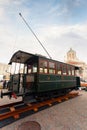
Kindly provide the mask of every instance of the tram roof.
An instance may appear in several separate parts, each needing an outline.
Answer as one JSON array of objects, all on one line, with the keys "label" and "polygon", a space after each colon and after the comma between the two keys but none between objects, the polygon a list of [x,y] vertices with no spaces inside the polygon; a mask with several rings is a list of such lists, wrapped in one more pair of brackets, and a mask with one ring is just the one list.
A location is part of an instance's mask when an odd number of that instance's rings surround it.
[{"label": "tram roof", "polygon": [[13,63],[11,62],[22,63],[26,63],[27,60],[33,57],[38,57],[36,55],[32,54],[19,50],[20,51],[15,52],[10,60],[9,64]]},{"label": "tram roof", "polygon": [[[9,64],[12,64],[12,62],[16,62],[16,63],[26,63],[29,59],[34,57],[35,58],[35,57],[42,57],[46,59],[49,59],[41,55],[38,55],[38,54],[31,54],[31,53],[28,53],[20,50],[14,53],[11,59],[10,60]],[[79,69],[79,67],[78,66],[75,66],[76,69]],[[63,64],[67,64],[67,63],[63,63]],[[56,61],[52,59],[51,60]],[[74,66],[74,65],[71,65],[71,66]],[[60,63],[62,63],[61,61]],[[49,60],[50,60],[50,59]],[[69,65],[70,65],[70,64]]]}]

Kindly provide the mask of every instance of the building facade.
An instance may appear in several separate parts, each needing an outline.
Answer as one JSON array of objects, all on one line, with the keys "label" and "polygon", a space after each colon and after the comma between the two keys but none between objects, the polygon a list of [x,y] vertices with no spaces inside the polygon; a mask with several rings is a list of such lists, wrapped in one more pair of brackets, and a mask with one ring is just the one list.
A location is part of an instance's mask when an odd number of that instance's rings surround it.
[{"label": "building facade", "polygon": [[74,65],[80,67],[80,76],[82,80],[87,80],[87,64],[84,62],[79,60],[76,55],[76,51],[74,51],[71,47],[70,49],[67,53],[65,62],[69,64]]},{"label": "building facade", "polygon": [[1,79],[8,80],[9,80],[10,74],[11,73],[8,73],[9,68],[10,70],[10,65],[4,64],[5,63],[0,63],[0,81]]}]

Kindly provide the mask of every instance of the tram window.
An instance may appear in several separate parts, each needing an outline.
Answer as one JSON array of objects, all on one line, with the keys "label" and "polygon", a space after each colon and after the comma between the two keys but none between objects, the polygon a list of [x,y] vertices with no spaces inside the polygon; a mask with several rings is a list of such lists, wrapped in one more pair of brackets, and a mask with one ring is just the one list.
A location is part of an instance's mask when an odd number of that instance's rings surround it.
[{"label": "tram window", "polygon": [[33,66],[33,73],[37,72],[37,67]]},{"label": "tram window", "polygon": [[41,68],[39,69],[40,73],[48,73],[48,69],[46,68]]},{"label": "tram window", "polygon": [[58,73],[60,76],[62,72],[61,71],[60,69],[58,72]]},{"label": "tram window", "polygon": [[68,74],[71,75],[71,70],[68,70]]},{"label": "tram window", "polygon": [[62,73],[63,75],[67,75],[66,65],[63,65]]},{"label": "tram window", "polygon": [[49,68],[55,68],[55,63],[51,62],[49,62]]},{"label": "tram window", "polygon": [[53,69],[49,69],[49,73],[51,74],[55,74],[55,70]]},{"label": "tram window", "polygon": [[38,64],[34,63],[30,65],[28,65],[28,73],[36,73],[37,71],[37,65]]},{"label": "tram window", "polygon": [[72,70],[72,75],[75,75],[75,72],[73,67]]},{"label": "tram window", "polygon": [[73,68],[72,66],[68,68],[68,73],[69,75],[73,75],[74,77],[75,73],[74,66]]},{"label": "tram window", "polygon": [[39,72],[42,73],[47,73],[48,72],[47,65],[47,61],[43,60],[40,60],[39,66],[40,66]]},{"label": "tram window", "polygon": [[37,64],[36,63],[32,65],[32,72],[35,73],[37,72]]},{"label": "tram window", "polygon": [[12,65],[11,70],[12,75],[14,72],[14,74],[23,73],[24,64],[18,63],[14,63],[13,61]]},{"label": "tram window", "polygon": [[72,75],[71,67],[68,67],[68,75]]},{"label": "tram window", "polygon": [[43,73],[43,68],[40,68],[40,73]]},{"label": "tram window", "polygon": [[30,65],[28,65],[28,73],[31,73],[32,71],[32,66]]},{"label": "tram window", "polygon": [[44,73],[47,73],[47,68],[44,68]]},{"label": "tram window", "polygon": [[40,63],[40,67],[44,68],[47,67],[47,61],[41,60]]},{"label": "tram window", "polygon": [[20,64],[19,71],[21,74],[24,72],[24,64]]},{"label": "tram window", "polygon": [[31,69],[28,69],[28,73],[31,73]]},{"label": "tram window", "polygon": [[79,70],[75,70],[75,75],[78,76],[79,76]]},{"label": "tram window", "polygon": [[63,71],[63,75],[67,75],[67,73]]},{"label": "tram window", "polygon": [[13,74],[17,74],[18,73],[17,66],[15,62],[13,62],[11,68],[11,73]]},{"label": "tram window", "polygon": [[55,63],[53,62],[49,62],[49,74],[55,74]]},{"label": "tram window", "polygon": [[24,74],[28,73],[27,72],[27,66],[25,66],[24,69]]},{"label": "tram window", "polygon": [[61,75],[62,73],[61,63],[60,65],[58,62],[57,69],[57,74]]}]

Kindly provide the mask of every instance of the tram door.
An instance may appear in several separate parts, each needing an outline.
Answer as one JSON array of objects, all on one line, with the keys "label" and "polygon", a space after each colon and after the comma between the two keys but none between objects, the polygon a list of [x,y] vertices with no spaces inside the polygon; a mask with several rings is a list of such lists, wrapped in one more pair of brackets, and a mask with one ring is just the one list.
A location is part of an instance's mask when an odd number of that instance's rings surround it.
[{"label": "tram door", "polygon": [[25,79],[24,82],[24,89],[25,93],[29,92],[33,92],[34,86],[35,81],[34,83],[35,79],[34,81],[35,77],[34,74],[26,74],[24,78]]},{"label": "tram door", "polygon": [[18,93],[16,94],[21,93],[23,92],[23,74],[14,74],[12,77],[12,88],[13,92]]},{"label": "tram door", "polygon": [[31,93],[35,91],[35,87],[37,74],[37,62],[33,61],[33,62],[27,65],[27,72],[24,76],[23,80],[24,82],[23,81],[24,85],[24,89],[25,93],[30,92]]}]

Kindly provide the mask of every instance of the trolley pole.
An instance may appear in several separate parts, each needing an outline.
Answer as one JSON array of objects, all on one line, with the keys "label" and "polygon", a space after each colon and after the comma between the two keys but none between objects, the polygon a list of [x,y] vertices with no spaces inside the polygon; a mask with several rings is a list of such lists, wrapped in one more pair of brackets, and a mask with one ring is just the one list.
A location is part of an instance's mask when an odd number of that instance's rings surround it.
[{"label": "trolley pole", "polygon": [[19,14],[20,16],[27,26],[32,33],[35,37],[44,50],[46,52],[50,59],[52,59],[49,53],[48,52],[39,39],[31,28],[24,18],[20,12]]}]

